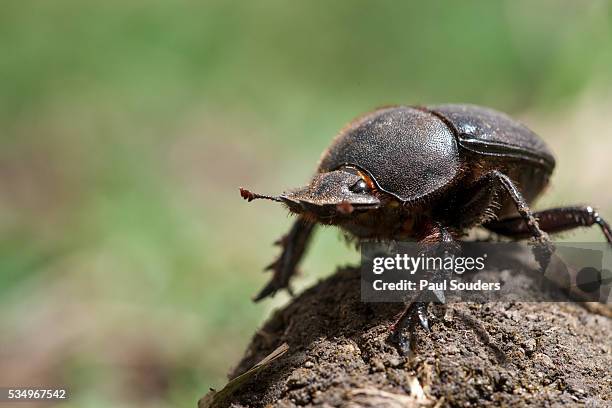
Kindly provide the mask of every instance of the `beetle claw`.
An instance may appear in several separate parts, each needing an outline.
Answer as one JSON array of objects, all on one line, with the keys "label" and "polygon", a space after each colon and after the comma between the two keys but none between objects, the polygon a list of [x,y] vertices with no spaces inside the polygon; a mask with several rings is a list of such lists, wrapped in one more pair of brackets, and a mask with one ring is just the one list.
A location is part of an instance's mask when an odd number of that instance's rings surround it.
[{"label": "beetle claw", "polygon": [[284,268],[282,260],[284,258],[280,257],[279,258],[267,266],[263,269],[264,273],[271,270],[273,274],[271,279],[266,285],[253,299],[254,303],[269,296],[273,296],[278,290],[285,289],[293,296],[292,290],[288,284],[288,276],[283,268]]},{"label": "beetle claw", "polygon": [[[417,322],[425,331],[431,331],[427,314],[429,302],[413,302],[405,309],[396,321],[390,328],[392,332],[390,338],[398,347],[401,354],[406,355],[414,354],[416,348],[415,327]],[[403,333],[405,328],[408,328],[408,334]]]},{"label": "beetle claw", "polygon": [[417,307],[416,315],[419,322],[422,328],[427,331],[430,331],[429,323],[427,315],[427,308],[426,306],[424,307]]},{"label": "beetle claw", "polygon": [[554,246],[547,238],[541,239],[534,238],[529,242],[532,246],[532,251],[536,260],[540,266],[542,271],[546,270],[550,262],[551,257],[555,250]]},{"label": "beetle claw", "polygon": [[271,296],[275,294],[279,288],[276,283],[274,279],[272,279],[256,296],[251,299],[255,302],[257,302],[269,296]]},{"label": "beetle claw", "polygon": [[429,331],[429,324],[427,316],[427,313],[429,302],[416,301],[410,304],[404,310],[399,316],[393,325],[390,327],[392,331],[397,331],[409,326],[417,320],[424,329]]},{"label": "beetle claw", "polygon": [[266,285],[253,299],[254,302],[257,302],[269,296],[274,296],[278,290],[286,289],[291,296],[295,296],[294,295],[293,289],[289,286],[288,282],[282,282],[282,273],[278,270],[278,266],[279,262],[277,260],[263,270],[265,271],[273,270],[273,275],[269,282]]},{"label": "beetle claw", "polygon": [[414,356],[416,349],[416,340],[413,334],[409,333],[411,332],[404,333],[404,331],[400,329],[400,330],[392,332],[389,338],[392,342],[396,344],[401,355],[407,356]]}]

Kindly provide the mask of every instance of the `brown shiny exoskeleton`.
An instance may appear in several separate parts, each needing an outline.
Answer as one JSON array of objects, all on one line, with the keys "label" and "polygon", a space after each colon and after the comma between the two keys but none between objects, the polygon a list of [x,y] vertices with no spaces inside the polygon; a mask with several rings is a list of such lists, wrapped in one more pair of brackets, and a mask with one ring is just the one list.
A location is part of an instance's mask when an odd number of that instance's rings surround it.
[{"label": "brown shiny exoskeleton", "polygon": [[[450,243],[466,234],[469,229],[480,226],[501,235],[514,238],[532,237],[542,250],[535,254],[540,263],[546,263],[549,255],[547,233],[555,233],[583,226],[600,225],[608,242],[612,241],[612,230],[591,206],[576,206],[550,209],[533,213],[530,207],[547,185],[555,165],[554,157],[543,141],[531,130],[504,114],[490,109],[471,105],[441,105],[421,107],[397,106],[381,108],[357,118],[343,129],[322,156],[316,174],[307,186],[292,190],[275,197],[258,195],[241,188],[241,194],[246,199],[266,198],[284,203],[298,217],[288,234],[279,241],[282,246],[282,254],[270,267],[274,276],[254,299],[259,300],[274,294],[278,289],[287,288],[317,223],[336,225],[357,239],[416,240],[433,243]],[[407,309],[404,316],[416,317],[424,327],[428,328],[426,303],[418,302]]]}]

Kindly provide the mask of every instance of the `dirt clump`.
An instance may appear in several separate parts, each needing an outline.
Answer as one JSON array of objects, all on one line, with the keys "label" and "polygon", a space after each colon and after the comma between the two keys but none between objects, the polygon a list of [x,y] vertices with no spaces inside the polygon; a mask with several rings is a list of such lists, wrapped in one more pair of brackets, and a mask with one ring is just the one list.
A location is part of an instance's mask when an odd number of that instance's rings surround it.
[{"label": "dirt clump", "polygon": [[[612,407],[612,319],[588,311],[578,304],[569,302],[556,303],[504,302],[482,304],[454,303],[430,307],[431,332],[416,328],[416,355],[403,356],[389,339],[389,327],[403,307],[399,304],[365,303],[360,301],[360,277],[358,268],[347,267],[307,290],[282,309],[277,311],[254,336],[245,355],[228,377],[233,378],[244,373],[284,343],[290,347],[286,353],[258,371],[215,402],[213,406],[251,407],[338,406],[347,407],[380,406],[573,406]],[[524,291],[531,291],[529,282],[525,282]]]}]

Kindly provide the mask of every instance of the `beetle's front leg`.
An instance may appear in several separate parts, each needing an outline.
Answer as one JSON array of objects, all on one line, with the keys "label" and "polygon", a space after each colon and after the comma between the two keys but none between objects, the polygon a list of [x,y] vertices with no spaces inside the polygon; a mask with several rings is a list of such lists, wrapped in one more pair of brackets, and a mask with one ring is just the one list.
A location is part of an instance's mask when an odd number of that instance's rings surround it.
[{"label": "beetle's front leg", "polygon": [[[424,302],[416,301],[406,305],[403,311],[397,319],[391,326],[391,340],[396,343],[402,354],[408,354],[415,349],[415,339],[413,335],[414,331],[418,322],[425,330],[429,331],[429,324],[427,314],[429,302]],[[405,333],[404,329],[408,329],[408,333]]]},{"label": "beetle's front leg", "polygon": [[267,284],[253,299],[256,302],[268,296],[272,296],[279,290],[285,288],[289,288],[289,281],[295,272],[298,264],[303,256],[308,244],[314,228],[315,224],[300,216],[294,223],[290,231],[275,243],[282,247],[282,251],[278,258],[264,270],[271,270],[273,274],[271,279]]},{"label": "beetle's front leg", "polygon": [[[431,302],[432,294],[436,302],[445,303],[445,296],[443,290],[435,290],[421,294],[418,300],[408,304],[391,327],[392,333],[391,338],[399,347],[401,352],[406,354],[413,350],[415,345],[413,334],[417,323],[421,325],[425,330],[430,331],[429,322],[427,314],[428,307]],[[426,248],[425,252],[429,256],[438,256],[444,259],[455,256],[459,250],[459,246],[448,229],[436,223],[431,229],[426,236],[421,242]],[[429,280],[432,282],[437,282],[446,275],[446,271],[434,270],[429,272]]]}]

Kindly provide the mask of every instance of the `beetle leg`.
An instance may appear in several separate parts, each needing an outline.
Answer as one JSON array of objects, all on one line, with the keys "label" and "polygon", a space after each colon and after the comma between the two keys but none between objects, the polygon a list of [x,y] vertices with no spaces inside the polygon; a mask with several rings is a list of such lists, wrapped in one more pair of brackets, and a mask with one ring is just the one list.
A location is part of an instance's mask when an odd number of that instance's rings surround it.
[{"label": "beetle leg", "polygon": [[427,312],[429,302],[416,301],[405,305],[403,312],[398,317],[394,323],[390,326],[391,330],[395,333],[404,328],[408,327],[410,323],[414,323],[417,321],[426,331],[430,330]]},{"label": "beetle leg", "polygon": [[542,230],[538,221],[529,207],[526,201],[512,180],[506,175],[499,171],[495,171],[488,172],[481,180],[490,184],[492,188],[499,186],[505,191],[514,203],[519,214],[524,223],[526,229],[534,239],[536,244],[533,248],[534,254],[543,271],[547,267],[554,249],[546,233]]},{"label": "beetle leg", "polygon": [[[566,207],[544,210],[533,214],[538,220],[541,229],[548,233],[557,233],[570,230],[581,227],[589,227],[595,225],[599,225],[607,241],[612,244],[612,230],[607,222],[590,206],[577,206],[573,207]],[[486,228],[498,234],[516,238],[524,238],[529,236],[530,232],[522,217],[515,217],[489,222],[484,225]]]},{"label": "beetle leg", "polygon": [[314,228],[315,224],[300,216],[294,223],[289,233],[275,243],[282,247],[282,251],[278,258],[264,270],[270,270],[274,273],[267,285],[252,299],[256,302],[268,296],[272,296],[279,290],[285,288],[289,288],[288,284],[290,279],[295,272],[296,268],[302,257],[307,247]]},{"label": "beetle leg", "polygon": [[[445,303],[445,299],[444,292],[440,290],[434,290],[431,294],[427,293],[421,294],[421,299],[407,305],[390,328],[392,332],[391,338],[399,347],[400,351],[404,354],[414,351],[416,345],[414,334],[417,322],[428,332],[430,328],[427,312],[430,303],[431,295],[436,298],[438,302]],[[422,241],[430,249],[426,251],[434,252],[436,256],[448,257],[453,256],[458,252],[459,248],[450,232],[445,228],[436,223]],[[431,281],[435,282],[439,280],[442,271],[430,271],[432,275]],[[435,241],[432,248],[432,237],[435,237]]]},{"label": "beetle leg", "polygon": [[547,240],[547,234],[541,229],[537,220],[533,214],[526,201],[512,180],[506,175],[498,171],[494,171],[489,173],[492,178],[501,184],[503,188],[513,201],[520,215],[526,224],[528,230],[531,232],[532,236],[540,240]]},{"label": "beetle leg", "polygon": [[[407,355],[414,352],[416,348],[416,340],[413,334],[415,331],[417,321],[426,331],[430,331],[427,313],[429,302],[413,302],[406,305],[406,307],[394,323],[390,326],[391,334],[390,339],[398,346],[401,353]],[[407,334],[403,331],[407,328]]]}]

